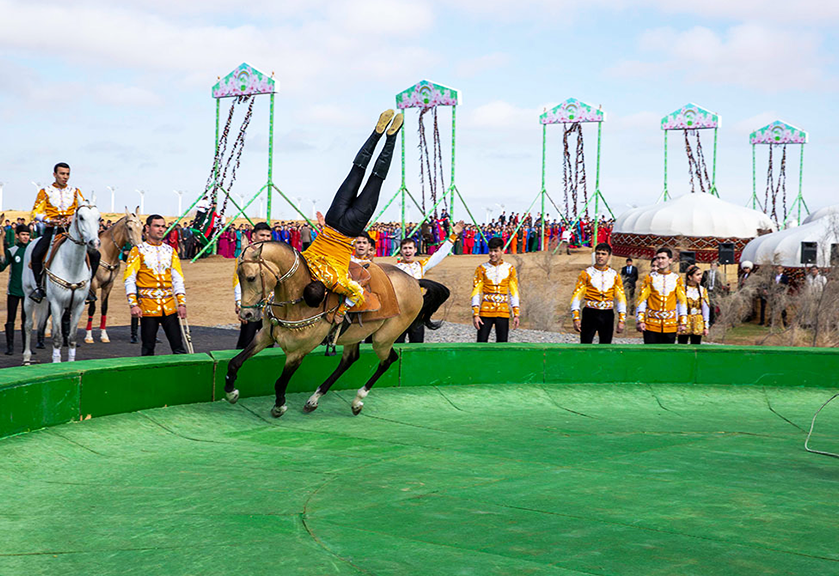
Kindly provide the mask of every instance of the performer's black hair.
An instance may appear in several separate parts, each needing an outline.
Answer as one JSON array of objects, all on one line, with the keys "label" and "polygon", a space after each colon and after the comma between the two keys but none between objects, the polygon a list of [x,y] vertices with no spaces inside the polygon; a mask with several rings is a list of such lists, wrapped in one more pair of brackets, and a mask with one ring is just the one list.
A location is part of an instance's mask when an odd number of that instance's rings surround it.
[{"label": "performer's black hair", "polygon": [[321,304],[326,295],[326,289],[324,283],[319,281],[312,281],[304,287],[303,294],[304,300],[309,307],[315,308]]},{"label": "performer's black hair", "polygon": [[258,223],[254,225],[253,232],[256,232],[262,230],[266,231],[271,232],[271,228],[267,223],[263,222],[258,222]]},{"label": "performer's black hair", "polygon": [[666,247],[662,247],[657,250],[655,254],[657,255],[661,253],[662,253],[666,254],[671,260],[673,256],[671,249]]},{"label": "performer's black hair", "polygon": [[147,217],[146,222],[146,226],[150,226],[153,221],[159,219],[161,219],[165,221],[164,217],[158,214],[152,214]]},{"label": "performer's black hair", "polygon": [[400,245],[400,249],[408,244],[414,244],[417,248],[417,244],[415,239],[410,237],[409,238],[405,238],[401,240]]},{"label": "performer's black hair", "polygon": [[607,243],[603,242],[598,244],[597,244],[595,248],[595,252],[600,251],[605,251],[609,253],[611,256],[612,252],[612,247]]},{"label": "performer's black hair", "polygon": [[56,173],[58,169],[59,168],[63,168],[70,169],[70,165],[64,162],[58,162],[54,167],[54,173]]},{"label": "performer's black hair", "polygon": [[488,249],[492,249],[501,248],[503,247],[504,243],[502,239],[498,237],[494,237],[489,239],[488,244]]}]

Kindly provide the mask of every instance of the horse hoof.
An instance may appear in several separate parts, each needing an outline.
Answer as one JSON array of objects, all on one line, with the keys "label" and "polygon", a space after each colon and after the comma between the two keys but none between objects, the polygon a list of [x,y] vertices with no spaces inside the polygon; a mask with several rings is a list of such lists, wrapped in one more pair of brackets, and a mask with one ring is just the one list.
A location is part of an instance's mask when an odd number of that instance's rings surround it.
[{"label": "horse hoof", "polygon": [[354,416],[356,416],[361,413],[363,407],[363,403],[360,402],[358,405],[353,404],[351,407],[352,412]]},{"label": "horse hoof", "polygon": [[276,405],[272,407],[271,411],[271,415],[275,418],[279,418],[285,413],[287,409],[287,405],[280,406],[276,406]]},{"label": "horse hoof", "polygon": [[100,336],[100,342],[103,343],[110,343],[110,339],[106,336],[102,336],[101,338]]},{"label": "horse hoof", "polygon": [[88,344],[90,344],[94,343],[94,340],[92,336],[90,337],[85,337],[84,342]]},{"label": "horse hoof", "polygon": [[318,404],[308,402],[303,406],[303,411],[306,413],[310,413],[314,411],[318,408]]},{"label": "horse hoof", "polygon": [[234,389],[233,391],[225,393],[225,398],[230,404],[234,404],[238,401],[239,397],[239,393],[238,389]]}]

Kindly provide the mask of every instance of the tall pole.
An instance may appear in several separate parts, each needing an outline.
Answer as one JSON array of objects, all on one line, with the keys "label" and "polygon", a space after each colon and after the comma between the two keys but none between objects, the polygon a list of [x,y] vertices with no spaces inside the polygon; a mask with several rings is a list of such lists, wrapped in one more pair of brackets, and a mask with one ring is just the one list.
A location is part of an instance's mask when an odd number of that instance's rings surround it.
[{"label": "tall pole", "polygon": [[220,120],[220,99],[216,98],[216,103],[215,148],[214,146],[215,152],[214,157],[215,157],[213,173],[213,187],[215,188],[218,182],[219,163],[221,160],[218,156],[218,152]]},{"label": "tall pole", "polygon": [[714,140],[713,157],[712,176],[711,189],[714,194],[719,197],[715,183],[716,177],[717,153],[718,132],[718,128],[716,126],[714,129]]},{"label": "tall pole", "polygon": [[144,198],[145,192],[144,190],[136,189],[135,191],[139,194],[140,198],[140,214],[145,214],[144,203]]},{"label": "tall pole", "polygon": [[182,199],[183,191],[177,190],[173,190],[173,193],[177,195],[178,199],[178,212],[179,216],[182,212]]},{"label": "tall pole", "polygon": [[[454,194],[456,186],[455,183],[455,161],[456,139],[456,113],[457,105],[452,105],[452,127],[451,150],[451,160],[450,199],[449,210],[450,222],[454,219],[453,211],[455,200]],[[450,231],[446,231],[447,234]]]},{"label": "tall pole", "polygon": [[801,206],[804,202],[803,197],[803,168],[804,148],[804,144],[801,144],[800,160],[799,171],[799,182],[798,203],[798,207],[797,222],[799,226],[801,223]]},{"label": "tall pole", "polygon": [[0,182],[0,210],[2,210],[3,200],[3,191],[4,183],[2,182]]},{"label": "tall pole", "polygon": [[[402,239],[407,238],[406,221],[406,183],[406,162],[405,158],[406,140],[406,130],[403,125],[401,132],[401,185],[400,189],[401,199],[401,229]],[[402,113],[407,115],[407,109]]]},{"label": "tall pole", "polygon": [[266,220],[270,226],[271,214],[271,203],[273,191],[273,179],[272,175],[273,163],[273,145],[274,123],[274,109],[275,95],[272,91],[270,95],[269,130],[268,170],[268,184],[266,192],[267,198]]},{"label": "tall pole", "polygon": [[546,170],[546,124],[543,124],[542,143],[542,159],[541,182],[541,238],[540,249],[545,251],[545,206],[546,184],[546,180],[545,176]]},{"label": "tall pole", "polygon": [[601,137],[602,131],[602,122],[598,122],[597,148],[596,163],[595,200],[595,207],[594,216],[595,220],[594,231],[594,237],[592,241],[592,248],[594,249],[598,241],[599,227],[599,203],[600,189],[599,185],[600,173]]},{"label": "tall pole", "polygon": [[756,145],[752,143],[752,170],[753,190],[752,199],[751,204],[752,204],[751,208],[756,210],[756,202],[757,198],[756,193]]},{"label": "tall pole", "polygon": [[663,190],[664,201],[667,201],[669,198],[667,184],[667,152],[668,132],[666,129],[664,132],[664,192]]}]

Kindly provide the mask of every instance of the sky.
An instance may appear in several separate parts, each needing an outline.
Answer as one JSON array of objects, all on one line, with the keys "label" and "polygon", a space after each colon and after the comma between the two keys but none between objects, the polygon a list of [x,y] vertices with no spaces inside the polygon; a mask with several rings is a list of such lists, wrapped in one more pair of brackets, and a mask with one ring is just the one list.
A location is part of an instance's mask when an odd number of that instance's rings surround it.
[{"label": "sky", "polygon": [[[39,183],[51,183],[52,166],[61,160],[72,166],[71,184],[96,195],[100,210],[110,211],[112,186],[117,211],[138,206],[143,189],[145,212],[176,214],[180,189],[184,209],[203,193],[215,152],[215,102],[210,92],[214,83],[244,62],[276,79],[272,181],[310,216],[314,208],[324,211],[382,110],[395,105],[394,95],[423,79],[461,90],[456,130],[456,185],[476,219],[527,209],[541,189],[541,112],[571,97],[602,108],[608,116],[602,128],[600,190],[616,216],[630,207],[655,203],[662,191],[664,150],[660,118],[691,101],[720,115],[716,182],[721,198],[745,206],[752,192],[750,132],[780,118],[809,132],[804,158],[803,193],[811,211],[836,202],[835,166],[839,150],[839,118],[833,117],[839,84],[836,58],[839,3],[816,0],[708,0],[683,4],[665,0],[342,0],[253,0],[241,3],[217,0],[79,0],[72,2],[0,0],[0,170],[4,209],[30,209]],[[256,101],[232,198],[249,200],[268,180],[269,96],[259,96]],[[556,203],[563,204],[562,127],[547,127],[546,188]],[[415,196],[421,196],[417,109],[406,112],[406,185]],[[683,141],[671,133],[668,161],[668,189],[675,196],[691,190]],[[450,184],[451,108],[438,109],[445,184]],[[595,186],[597,128],[584,124],[588,189]],[[788,204],[799,190],[799,151],[790,147],[787,165]],[[382,208],[400,187],[399,146],[380,198]],[[764,197],[768,150],[765,145],[756,149],[758,198]],[[294,211],[274,192],[272,219],[293,218]],[[701,134],[707,160],[712,159],[713,133]],[[247,213],[264,216],[264,200],[256,199]],[[382,219],[399,219],[398,201],[393,203]],[[243,112],[237,109],[230,138],[237,133]],[[462,205],[455,204],[455,217],[468,217]],[[221,114],[225,118],[231,99],[222,99]]]}]

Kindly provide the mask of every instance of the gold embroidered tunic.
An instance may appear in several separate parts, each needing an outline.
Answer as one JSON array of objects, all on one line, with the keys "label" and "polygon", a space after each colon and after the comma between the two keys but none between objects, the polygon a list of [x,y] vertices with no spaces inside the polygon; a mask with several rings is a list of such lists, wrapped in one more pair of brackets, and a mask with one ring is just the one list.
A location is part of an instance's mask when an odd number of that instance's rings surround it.
[{"label": "gold embroidered tunic", "polygon": [[685,288],[681,276],[672,272],[662,274],[656,271],[649,274],[644,280],[637,298],[636,319],[638,323],[645,322],[647,331],[662,333],[672,333],[677,331],[677,325],[685,325],[687,321]]},{"label": "gold embroidered tunic", "polygon": [[167,244],[154,245],[144,241],[140,246],[134,246],[129,253],[124,279],[126,293],[130,306],[139,306],[144,316],[162,316],[176,313],[178,305],[185,305],[185,290],[183,274],[178,256],[172,247]]},{"label": "gold embroidered tunic", "polygon": [[618,273],[608,266],[603,269],[591,266],[581,272],[572,295],[571,308],[573,319],[579,321],[581,307],[603,310],[617,310],[620,323],[626,320],[626,299],[622,281]]},{"label": "gold embroidered tunic", "polygon": [[514,317],[520,316],[518,283],[516,270],[514,266],[501,260],[497,265],[486,262],[477,267],[474,278],[471,299],[473,316],[492,317],[510,317],[511,308]]},{"label": "gold embroidered tunic", "polygon": [[687,315],[687,326],[685,334],[690,335],[703,335],[705,328],[709,325],[710,307],[707,289],[703,287],[688,286],[685,291],[686,295]]},{"label": "gold embroidered tunic", "polygon": [[38,193],[31,214],[32,220],[43,221],[51,221],[63,217],[70,217],[74,215],[80,200],[84,202],[85,200],[81,192],[78,188],[67,186],[61,188],[53,184],[48,187],[41,189]]},{"label": "gold embroidered tunic", "polygon": [[413,277],[418,280],[423,279],[428,271],[442,261],[451,251],[457,238],[457,234],[451,234],[447,240],[434,254],[427,258],[416,260],[410,263],[405,262],[400,259],[395,266]]},{"label": "gold embroidered tunic", "polygon": [[344,235],[329,226],[325,226],[312,243],[302,254],[306,261],[313,279],[323,282],[327,289],[346,296],[347,300],[345,309],[364,302],[363,289],[358,283],[350,279],[348,270],[353,250],[353,238]]}]

